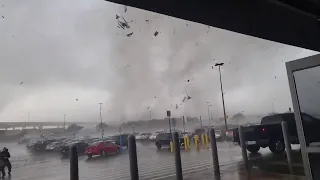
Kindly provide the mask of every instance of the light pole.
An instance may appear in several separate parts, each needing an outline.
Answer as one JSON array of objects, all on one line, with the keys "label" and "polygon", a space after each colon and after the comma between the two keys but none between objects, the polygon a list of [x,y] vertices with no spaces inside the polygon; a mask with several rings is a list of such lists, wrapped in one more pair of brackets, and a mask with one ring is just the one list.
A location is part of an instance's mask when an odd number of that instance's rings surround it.
[{"label": "light pole", "polygon": [[216,63],[215,66],[218,66],[219,70],[220,80],[221,93],[222,97],[223,110],[225,123],[225,128],[227,132],[228,129],[227,121],[226,117],[225,104],[224,99],[224,95],[222,81],[221,70],[221,66],[225,65],[223,64],[225,63]]},{"label": "light pole", "polygon": [[102,104],[104,103],[98,103],[100,106],[100,127],[101,135],[101,139],[103,139],[103,132],[102,119]]},{"label": "light pole", "polygon": [[208,107],[208,111],[209,125],[210,125],[211,118],[210,115],[210,110],[209,110],[212,105],[208,104],[211,102],[206,102]]},{"label": "light pole", "polygon": [[152,114],[151,110],[149,110],[150,120],[152,120]]},{"label": "light pole", "polygon": [[64,127],[63,125],[64,129],[64,133],[65,132],[65,128],[66,118],[66,114],[64,114]]}]

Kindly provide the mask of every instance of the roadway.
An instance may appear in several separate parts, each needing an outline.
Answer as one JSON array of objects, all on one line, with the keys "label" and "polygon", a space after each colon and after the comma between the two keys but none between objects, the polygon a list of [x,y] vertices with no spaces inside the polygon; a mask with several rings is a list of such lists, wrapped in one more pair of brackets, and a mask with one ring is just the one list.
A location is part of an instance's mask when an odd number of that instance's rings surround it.
[{"label": "roadway", "polygon": [[[12,179],[20,180],[24,179],[43,180],[64,180],[69,178],[69,163],[68,159],[60,159],[59,154],[51,153],[33,154],[27,151],[24,145],[18,145],[14,143],[5,144],[1,143],[0,146],[7,146],[11,152],[12,156],[11,160],[13,165],[13,172]],[[120,155],[112,155],[105,157],[95,157],[89,160],[85,157],[79,157],[79,167],[80,179],[85,180],[98,180],[102,179],[115,180],[129,180],[130,178],[129,164],[127,150],[123,150]],[[152,180],[167,179],[175,175],[175,171],[174,154],[169,152],[168,149],[156,150],[155,146],[151,143],[138,143],[137,146],[139,175],[141,180]],[[206,169],[212,168],[212,164],[211,149],[201,149],[199,153],[193,148],[190,152],[181,151],[183,170],[184,174]],[[220,166],[226,166],[231,164],[235,164],[241,160],[241,152],[239,147],[234,145],[230,142],[218,142],[218,149]],[[260,150],[260,155],[265,155],[269,153],[268,148]]]}]

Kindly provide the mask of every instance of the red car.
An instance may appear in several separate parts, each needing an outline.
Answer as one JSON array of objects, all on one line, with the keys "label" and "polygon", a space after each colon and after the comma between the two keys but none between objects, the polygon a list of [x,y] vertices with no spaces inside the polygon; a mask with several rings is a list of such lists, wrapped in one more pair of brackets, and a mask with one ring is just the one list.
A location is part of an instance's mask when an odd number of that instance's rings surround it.
[{"label": "red car", "polygon": [[93,143],[89,146],[86,148],[85,153],[88,157],[89,158],[90,158],[94,155],[97,155],[104,156],[109,153],[119,153],[120,151],[120,146],[115,144],[115,142],[113,141],[98,141]]}]

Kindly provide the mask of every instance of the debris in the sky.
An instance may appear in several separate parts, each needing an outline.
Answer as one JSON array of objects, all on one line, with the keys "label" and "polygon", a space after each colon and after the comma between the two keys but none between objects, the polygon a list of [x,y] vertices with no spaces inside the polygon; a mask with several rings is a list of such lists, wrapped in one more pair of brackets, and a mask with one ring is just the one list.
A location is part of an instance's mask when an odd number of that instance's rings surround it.
[{"label": "debris in the sky", "polygon": [[129,67],[131,65],[127,65],[125,68]]},{"label": "debris in the sky", "polygon": [[120,17],[120,16],[116,14],[116,19],[119,19]]},{"label": "debris in the sky", "polygon": [[154,36],[157,36],[159,34],[157,30],[154,34]]},{"label": "debris in the sky", "polygon": [[276,76],[275,77],[276,79]]},{"label": "debris in the sky", "polygon": [[144,20],[147,22],[149,22],[149,20]]},{"label": "debris in the sky", "polygon": [[188,95],[187,100],[190,100],[192,97]]},{"label": "debris in the sky", "polygon": [[187,80],[187,82],[190,82],[190,80]]},{"label": "debris in the sky", "polygon": [[147,107],[148,110],[150,107]]},{"label": "debris in the sky", "polygon": [[153,97],[156,98],[156,96]]},{"label": "debris in the sky", "polygon": [[118,19],[118,26],[122,28],[123,29],[127,28],[128,30],[130,27],[127,21],[123,18],[124,22],[123,22]]},{"label": "debris in the sky", "polygon": [[212,70],[214,68],[212,65]]},{"label": "debris in the sky", "polygon": [[75,100],[78,101],[78,99]]},{"label": "debris in the sky", "polygon": [[126,14],[127,10],[127,6],[124,6],[124,11]]},{"label": "debris in the sky", "polygon": [[133,35],[133,32],[132,32],[128,34],[127,33],[127,37],[131,37],[129,36]]},{"label": "debris in the sky", "polygon": [[4,18],[4,16],[1,17]]},{"label": "debris in the sky", "polygon": [[188,23],[185,25],[188,26]]},{"label": "debris in the sky", "polygon": [[20,82],[20,86],[21,85],[25,82]]},{"label": "debris in the sky", "polygon": [[177,104],[176,105],[176,109],[178,109],[179,108]]},{"label": "debris in the sky", "polygon": [[182,102],[186,102],[185,101],[187,97],[184,97],[182,101]]},{"label": "debris in the sky", "polygon": [[173,34],[175,34],[175,29],[174,27]]}]

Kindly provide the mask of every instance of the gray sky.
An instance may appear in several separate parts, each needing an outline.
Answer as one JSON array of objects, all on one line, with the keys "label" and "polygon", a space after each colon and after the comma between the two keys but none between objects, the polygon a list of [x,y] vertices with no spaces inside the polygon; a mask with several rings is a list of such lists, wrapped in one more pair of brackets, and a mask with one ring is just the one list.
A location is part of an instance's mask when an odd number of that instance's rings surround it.
[{"label": "gray sky", "polygon": [[[227,114],[231,115],[242,111],[246,114],[255,114],[272,112],[273,101],[275,111],[286,111],[291,105],[291,101],[284,62],[315,54],[316,52],[246,36],[211,27],[128,7],[127,13],[122,6],[99,0],[57,0],[53,1],[43,0],[20,1],[16,0],[0,0],[0,121],[25,121],[30,111],[30,121],[61,121],[65,112],[69,121],[99,121],[99,102],[103,102],[103,119],[107,122],[118,122],[139,119],[148,119],[150,109],[154,118],[164,118],[166,109],[171,109],[174,116],[189,115],[207,117],[207,101],[211,101],[213,116],[222,116],[221,99],[218,70],[210,68],[217,62],[225,62],[222,68]],[[118,27],[116,14],[128,21],[130,28],[124,30]],[[184,102],[181,101],[187,94],[193,98]],[[133,31],[131,37],[126,36]],[[157,30],[158,36],[153,35]]]}]

